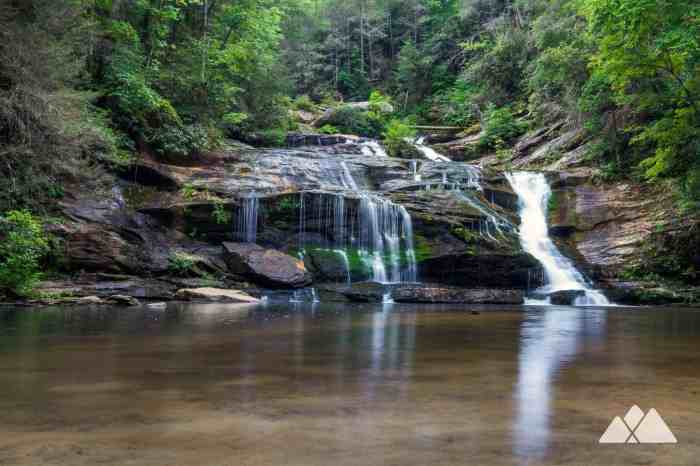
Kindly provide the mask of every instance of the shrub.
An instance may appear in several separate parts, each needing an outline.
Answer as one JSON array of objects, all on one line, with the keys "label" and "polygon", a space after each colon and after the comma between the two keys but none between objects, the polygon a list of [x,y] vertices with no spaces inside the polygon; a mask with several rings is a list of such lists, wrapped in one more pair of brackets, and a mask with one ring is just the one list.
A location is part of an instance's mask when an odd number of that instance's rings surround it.
[{"label": "shrub", "polygon": [[259,144],[263,146],[273,147],[277,147],[284,146],[286,141],[286,130],[277,128],[279,129],[274,129],[264,130],[258,133],[259,139]]},{"label": "shrub", "polygon": [[41,223],[29,211],[9,211],[4,217],[0,217],[0,231],[3,237],[0,247],[0,286],[18,296],[26,296],[30,294],[42,275],[39,270],[40,260],[48,251],[49,243]]},{"label": "shrub", "polygon": [[331,125],[327,124],[322,126],[319,130],[320,133],[323,134],[331,135],[338,134],[339,130],[335,127]]},{"label": "shrub", "polygon": [[220,225],[229,224],[232,219],[232,214],[226,208],[223,201],[216,199],[214,203],[212,214],[212,216],[216,223]]},{"label": "shrub", "polygon": [[196,258],[193,256],[183,252],[175,252],[169,256],[168,260],[169,262],[168,270],[174,275],[179,276],[188,276],[194,272],[196,262]]},{"label": "shrub", "polygon": [[397,119],[392,119],[387,125],[384,134],[383,132],[384,143],[390,155],[397,157],[407,143],[406,139],[415,138],[415,130],[408,126],[404,121]]},{"label": "shrub", "polygon": [[316,107],[314,103],[308,95],[299,95],[294,101],[294,107],[298,110],[306,111],[311,112],[315,111]]},{"label": "shrub", "polygon": [[341,132],[347,134],[354,134],[365,137],[377,137],[381,134],[383,127],[382,123],[377,119],[371,118],[368,112],[348,106],[341,106],[334,114],[328,123],[336,128]]},{"label": "shrub", "polygon": [[509,107],[504,107],[498,108],[491,104],[486,112],[484,126],[484,132],[480,141],[480,146],[484,148],[498,148],[511,141],[525,130],[524,125],[516,120]]}]

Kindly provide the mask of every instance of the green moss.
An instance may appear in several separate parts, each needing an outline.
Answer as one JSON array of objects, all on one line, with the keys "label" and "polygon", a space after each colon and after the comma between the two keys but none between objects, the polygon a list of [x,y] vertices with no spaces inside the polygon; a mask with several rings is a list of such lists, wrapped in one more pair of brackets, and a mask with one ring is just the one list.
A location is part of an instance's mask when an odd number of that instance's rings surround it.
[{"label": "green moss", "polygon": [[414,251],[417,263],[419,263],[433,256],[433,250],[431,245],[424,236],[416,234],[414,236]]},{"label": "green moss", "polygon": [[462,240],[467,243],[471,243],[477,241],[479,238],[479,234],[471,230],[460,225],[455,225],[450,229],[450,233],[454,236]]}]

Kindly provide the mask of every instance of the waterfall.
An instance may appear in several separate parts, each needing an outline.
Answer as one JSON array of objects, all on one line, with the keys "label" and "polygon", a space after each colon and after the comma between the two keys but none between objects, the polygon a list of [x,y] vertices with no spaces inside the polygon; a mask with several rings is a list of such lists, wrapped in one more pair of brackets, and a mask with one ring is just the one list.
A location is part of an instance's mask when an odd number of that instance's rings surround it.
[{"label": "waterfall", "polygon": [[418,160],[414,159],[410,161],[410,167],[412,178],[414,182],[420,182],[421,180],[421,176],[418,172]]},{"label": "waterfall", "polygon": [[425,144],[425,137],[421,137],[416,140],[408,140],[408,142],[414,145],[418,151],[422,153],[426,158],[432,161],[445,162],[450,162],[451,160],[447,157],[437,152],[433,149]]},{"label": "waterfall", "polygon": [[[545,275],[545,286],[536,291],[542,294],[550,294],[557,291],[568,290],[580,290],[584,291],[584,296],[577,298],[574,304],[579,305],[611,305],[606,297],[598,290],[591,288],[584,276],[576,269],[572,261],[562,255],[549,236],[547,221],[547,207],[551,194],[551,190],[544,175],[540,173],[519,172],[507,174],[507,178],[519,198],[521,222],[520,231],[520,238],[523,249],[532,255],[542,264]],[[547,302],[538,304],[548,304],[548,298]]]},{"label": "waterfall", "polygon": [[[417,278],[412,226],[410,216],[404,207],[378,197],[369,195],[363,195],[360,200],[360,208],[358,213],[359,245],[360,253],[372,272],[372,280],[382,283],[408,281],[414,282]],[[402,260],[407,264],[402,275]],[[402,241],[404,253],[402,259],[401,252]]]},{"label": "waterfall", "polygon": [[240,241],[251,243],[255,243],[257,239],[257,230],[259,206],[259,200],[256,193],[252,191],[249,195],[242,199],[242,205],[239,209],[236,227],[234,234]]},{"label": "waterfall", "polygon": [[344,189],[349,189],[355,191],[359,191],[358,186],[347,165],[343,160],[340,164],[341,170],[341,181]]},{"label": "waterfall", "polygon": [[[354,251],[370,272],[370,279],[381,283],[412,282],[417,281],[417,269],[411,217],[406,209],[376,194],[360,191],[357,184],[346,164],[341,162],[340,167],[343,188],[351,192],[353,198],[359,197],[358,208],[348,209],[347,204],[346,193],[313,193],[309,205],[304,192],[300,194],[299,221],[299,249],[302,255],[307,243],[307,230],[311,227],[325,239],[315,241],[317,246],[340,254],[347,272],[348,282],[350,278],[350,263],[349,252]],[[312,225],[307,225],[307,212],[311,212],[315,220]]]},{"label": "waterfall", "polygon": [[360,148],[363,155],[384,157],[388,157],[388,155],[384,148],[375,140],[368,140],[360,142]]}]

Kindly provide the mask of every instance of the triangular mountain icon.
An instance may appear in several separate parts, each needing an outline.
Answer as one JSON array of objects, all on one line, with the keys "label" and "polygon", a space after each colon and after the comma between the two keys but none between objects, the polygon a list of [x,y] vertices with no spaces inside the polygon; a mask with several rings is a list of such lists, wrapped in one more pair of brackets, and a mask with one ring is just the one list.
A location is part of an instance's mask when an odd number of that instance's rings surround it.
[{"label": "triangular mountain icon", "polygon": [[665,422],[656,410],[652,408],[647,414],[639,425],[634,431],[634,435],[636,436],[640,443],[677,443],[677,440]]},{"label": "triangular mountain icon", "polygon": [[599,440],[599,443],[678,443],[676,438],[658,412],[653,408],[645,415],[639,407],[633,406],[625,416],[624,420],[618,416],[614,418]]},{"label": "triangular mountain icon", "polygon": [[616,416],[601,437],[598,443],[626,443],[632,433],[619,416]]}]

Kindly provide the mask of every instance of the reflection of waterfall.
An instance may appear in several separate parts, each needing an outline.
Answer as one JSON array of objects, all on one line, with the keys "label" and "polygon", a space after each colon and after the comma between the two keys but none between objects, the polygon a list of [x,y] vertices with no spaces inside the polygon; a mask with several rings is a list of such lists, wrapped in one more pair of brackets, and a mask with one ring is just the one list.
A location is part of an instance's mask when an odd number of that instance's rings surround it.
[{"label": "reflection of waterfall", "polygon": [[[546,285],[537,291],[542,294],[550,294],[555,291],[570,290],[582,290],[585,295],[575,299],[575,305],[609,305],[610,303],[600,291],[591,288],[582,274],[577,270],[572,262],[560,253],[549,236],[547,224],[547,206],[552,192],[543,173],[519,172],[506,175],[509,181],[519,198],[521,206],[520,213],[521,218],[520,237],[523,249],[533,255],[542,264],[546,277]],[[539,302],[536,304],[547,304],[547,302]]]},{"label": "reflection of waterfall", "polygon": [[452,161],[449,158],[437,152],[433,149],[425,144],[425,137],[421,137],[414,141],[410,140],[408,141],[413,144],[417,150],[421,153],[428,159],[432,161],[448,162]]},{"label": "reflection of waterfall", "polygon": [[558,372],[573,361],[579,351],[580,338],[598,338],[605,328],[605,310],[592,311],[564,310],[551,308],[543,313],[536,311],[527,311],[521,327],[518,379],[516,394],[517,411],[514,433],[515,454],[526,460],[521,464],[537,464],[545,454],[549,443],[551,412],[551,401],[554,397],[553,388]]},{"label": "reflection of waterfall", "polygon": [[255,192],[242,199],[242,204],[238,212],[235,235],[237,239],[244,242],[255,243],[257,239],[257,229],[259,205],[259,200]]},{"label": "reflection of waterfall", "polygon": [[553,379],[560,367],[570,361],[576,355],[581,313],[577,311],[557,311],[551,310],[542,314],[529,312],[522,324],[521,333],[521,348],[519,358],[518,382],[516,395],[517,399],[517,414],[515,428],[515,453],[530,460],[542,459],[549,441],[549,428]]}]

